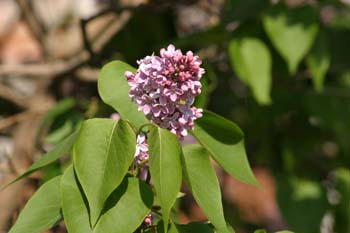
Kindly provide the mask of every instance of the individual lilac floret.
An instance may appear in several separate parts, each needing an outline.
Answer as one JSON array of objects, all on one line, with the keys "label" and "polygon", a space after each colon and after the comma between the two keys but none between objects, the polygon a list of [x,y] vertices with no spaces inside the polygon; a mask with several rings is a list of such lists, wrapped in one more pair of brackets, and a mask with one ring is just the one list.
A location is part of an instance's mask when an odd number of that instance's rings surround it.
[{"label": "individual lilac floret", "polygon": [[137,137],[136,147],[134,163],[139,164],[143,162],[149,158],[148,151],[148,143],[147,145],[146,135],[143,133],[139,133]]},{"label": "individual lilac floret", "polygon": [[148,152],[148,148],[147,139],[145,134],[141,132],[141,133],[138,134],[137,138],[135,155],[134,156],[134,164],[137,165],[138,163],[139,167],[139,171],[138,176],[141,180],[147,180],[149,164],[147,160],[148,160],[149,156]]},{"label": "individual lilac floret", "polygon": [[193,129],[194,121],[198,118],[202,117],[202,109],[197,108],[192,106],[196,96],[201,93],[201,85],[200,80],[205,71],[201,66],[202,61],[189,50],[185,55],[179,49],[175,49],[174,45],[169,45],[167,49],[160,49],[160,56],[148,56],[138,61],[139,67],[135,74],[129,71],[125,72],[131,90],[129,94],[133,101],[139,105],[138,110],[143,111],[149,120],[163,128],[169,129],[173,133],[182,138],[187,135],[187,130]]},{"label": "individual lilac floret", "polygon": [[155,215],[151,213],[150,213],[145,217],[144,222],[147,226],[151,226],[155,220]]}]

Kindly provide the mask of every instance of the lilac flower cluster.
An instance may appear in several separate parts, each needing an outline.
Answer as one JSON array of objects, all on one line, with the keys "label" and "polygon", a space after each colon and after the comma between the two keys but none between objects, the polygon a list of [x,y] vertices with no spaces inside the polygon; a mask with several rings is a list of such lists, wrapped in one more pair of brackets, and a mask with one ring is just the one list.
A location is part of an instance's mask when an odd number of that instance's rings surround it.
[{"label": "lilac flower cluster", "polygon": [[143,111],[149,120],[154,123],[163,128],[169,129],[173,133],[182,138],[187,135],[187,130],[192,129],[194,125],[194,120],[198,118],[202,117],[202,109],[197,108],[192,106],[196,96],[200,94],[201,90],[201,85],[200,80],[205,71],[201,66],[201,60],[190,51],[184,54],[179,49],[175,49],[174,45],[169,45],[167,49],[160,49],[160,56],[148,56],[138,61],[139,67],[135,74],[129,71],[125,73],[128,83],[131,88],[129,95],[138,106],[139,111]]}]

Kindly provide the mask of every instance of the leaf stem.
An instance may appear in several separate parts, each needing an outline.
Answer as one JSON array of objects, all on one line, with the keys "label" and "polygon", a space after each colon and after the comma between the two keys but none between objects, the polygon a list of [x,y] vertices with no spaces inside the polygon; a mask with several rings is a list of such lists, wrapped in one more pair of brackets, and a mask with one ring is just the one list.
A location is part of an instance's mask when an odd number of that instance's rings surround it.
[{"label": "leaf stem", "polygon": [[147,124],[143,124],[139,129],[137,132],[137,135],[142,132],[142,129],[147,126],[156,126],[154,124],[150,123],[145,123]]}]

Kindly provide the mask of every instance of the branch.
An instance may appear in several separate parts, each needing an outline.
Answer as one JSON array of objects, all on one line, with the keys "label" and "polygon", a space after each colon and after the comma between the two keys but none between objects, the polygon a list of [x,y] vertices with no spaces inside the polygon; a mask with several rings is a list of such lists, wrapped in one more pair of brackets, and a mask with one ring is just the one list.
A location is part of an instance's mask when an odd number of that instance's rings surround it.
[{"label": "branch", "polygon": [[0,83],[0,97],[8,100],[14,103],[18,106],[25,108],[29,107],[28,106],[28,104],[24,97],[20,96],[10,88]]},{"label": "branch", "polygon": [[12,65],[10,64],[6,64],[0,65],[0,76],[9,75],[31,76],[44,77],[49,77],[58,76],[58,75],[77,68],[81,65],[85,63],[89,58],[88,53],[84,52],[79,55],[67,61],[60,60],[53,62],[49,63],[33,64],[16,64]]},{"label": "branch", "polygon": [[34,13],[29,4],[30,4],[29,1],[25,0],[16,0],[16,2],[20,9],[27,24],[35,38],[39,41],[41,45],[44,45],[45,44],[43,38],[44,34],[45,36],[45,32],[44,28]]},{"label": "branch", "polygon": [[[32,64],[18,64],[14,65],[6,64],[0,65],[0,77],[2,76],[11,74],[24,76],[43,77],[47,78],[49,77],[53,79],[57,77],[71,72],[75,72],[79,68],[88,62],[91,58],[89,52],[84,50],[77,55],[67,61],[62,60],[58,60],[50,63]],[[110,22],[93,41],[91,46],[92,50],[97,52],[101,51],[105,44],[127,23],[131,16],[131,12],[123,12],[117,17],[113,17]],[[0,96],[2,93],[0,90]]]},{"label": "branch", "polygon": [[12,115],[12,116],[2,119],[0,119],[0,131],[9,127],[15,124],[25,120],[38,114],[34,113],[36,112],[30,111],[27,111],[20,113]]}]

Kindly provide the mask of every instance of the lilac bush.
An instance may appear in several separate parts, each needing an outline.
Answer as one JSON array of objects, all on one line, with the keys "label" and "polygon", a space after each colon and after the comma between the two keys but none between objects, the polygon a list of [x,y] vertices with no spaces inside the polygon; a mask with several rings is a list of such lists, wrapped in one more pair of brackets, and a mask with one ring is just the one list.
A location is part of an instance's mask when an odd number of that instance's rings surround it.
[{"label": "lilac bush", "polygon": [[[72,163],[62,176],[58,176],[43,184],[26,206],[9,233],[41,232],[52,227],[63,218],[68,231],[74,233],[87,232],[106,233],[157,232],[161,233],[174,232],[213,232],[214,228],[217,232],[228,233],[234,232],[227,225],[224,215],[220,185],[210,159],[215,159],[220,166],[231,175],[248,184],[258,184],[250,168],[244,148],[243,133],[236,124],[214,113],[194,107],[194,100],[201,92],[200,79],[205,72],[201,65],[201,60],[190,51],[184,54],[171,44],[165,49],[160,49],[160,56],[152,55],[138,61],[139,67],[135,73],[129,72],[134,68],[120,61],[114,61],[105,65],[101,71],[98,82],[99,93],[103,101],[113,107],[117,113],[106,119],[102,118],[88,119],[71,135],[35,163],[22,175],[16,181],[54,162],[61,156],[68,153],[72,155]],[[181,224],[170,214],[176,210],[175,203],[181,196],[181,188],[184,180],[197,203],[210,222]],[[197,144],[180,146],[188,132],[196,139]],[[130,98],[135,104],[131,104]]]}]

